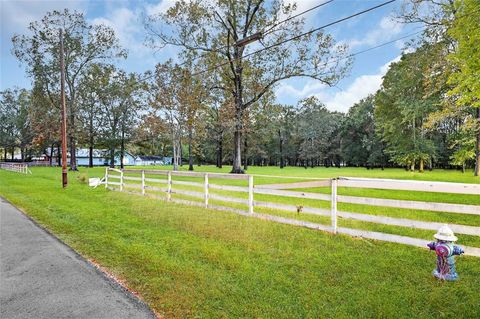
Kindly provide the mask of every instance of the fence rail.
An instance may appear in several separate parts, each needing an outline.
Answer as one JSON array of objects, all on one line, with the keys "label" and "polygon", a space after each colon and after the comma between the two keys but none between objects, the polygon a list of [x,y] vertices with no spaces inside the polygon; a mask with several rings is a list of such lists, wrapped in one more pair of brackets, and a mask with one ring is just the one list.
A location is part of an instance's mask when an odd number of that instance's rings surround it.
[{"label": "fence rail", "polygon": [[[422,221],[410,219],[341,211],[337,209],[338,203],[350,203],[364,205],[414,209],[428,211],[480,215],[480,206],[456,204],[399,200],[338,195],[338,187],[352,187],[373,188],[393,190],[405,190],[452,193],[457,194],[479,194],[480,185],[472,184],[394,180],[353,178],[343,177],[336,179],[322,179],[303,182],[297,182],[267,185],[254,185],[254,175],[232,175],[228,174],[129,169],[121,170],[107,168],[105,177],[106,187],[116,190],[133,192],[148,196],[157,197],[152,191],[166,193],[166,199],[230,211],[253,217],[299,226],[359,237],[401,243],[417,246],[426,247],[427,240],[397,235],[342,227],[338,227],[338,218],[348,219],[371,223],[429,230],[436,230],[444,223]],[[285,197],[313,199],[330,202],[330,208],[326,209],[260,201],[254,201],[254,194],[261,194]],[[319,224],[271,215],[255,213],[254,207],[261,207],[330,217],[330,225]],[[480,227],[456,224],[449,224],[453,231],[457,233],[475,236],[480,236]],[[242,180],[248,181],[248,187],[215,184],[210,181],[215,178]],[[209,189],[248,193],[248,199],[227,196],[211,193]],[[294,191],[295,188],[308,188],[331,187],[331,194]],[[248,210],[210,204],[210,199],[228,203],[237,203],[248,206]],[[203,199],[203,202],[189,201],[171,198],[173,193]],[[465,247],[466,254],[480,257],[480,248],[472,247]],[[203,192],[181,189],[174,189],[174,185],[192,186],[198,188],[203,188]],[[174,180],[174,176],[202,178],[203,182],[197,182],[181,180]],[[166,188],[154,187],[145,183],[167,184]],[[145,177],[146,174],[151,175],[163,175],[167,179]],[[124,173],[139,174],[141,177],[124,176]],[[128,181],[142,182],[135,184]]]},{"label": "fence rail", "polygon": [[27,164],[23,163],[0,163],[0,169],[2,169],[15,172],[26,174],[31,174],[31,171],[29,169]]}]

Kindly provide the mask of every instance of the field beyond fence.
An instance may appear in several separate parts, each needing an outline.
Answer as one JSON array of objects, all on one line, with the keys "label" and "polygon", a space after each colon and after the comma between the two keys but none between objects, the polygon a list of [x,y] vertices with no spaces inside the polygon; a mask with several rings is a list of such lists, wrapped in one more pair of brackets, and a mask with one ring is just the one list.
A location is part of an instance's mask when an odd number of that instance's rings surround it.
[{"label": "field beyond fence", "polygon": [[[436,222],[344,211],[337,208],[338,203],[416,210],[435,213],[439,212],[480,216],[480,206],[454,203],[434,202],[354,196],[338,195],[338,188],[353,188],[469,195],[480,195],[480,185],[472,184],[384,179],[343,177],[335,178],[320,178],[290,177],[295,181],[270,184],[255,184],[255,178],[262,176],[176,171],[127,169],[121,170],[107,168],[105,174],[105,187],[113,190],[124,191],[151,197],[222,210],[271,221],[325,231],[334,234],[338,233],[359,237],[398,243],[426,248],[428,241],[424,239],[375,231],[338,226],[338,219],[344,219],[377,224],[435,231],[447,222],[455,233],[480,237],[480,227],[453,223],[448,220]],[[255,212],[263,208],[275,211],[295,212],[299,215],[310,214],[329,218],[329,224],[302,220],[298,218],[287,218],[280,215]],[[320,205],[293,205],[284,202],[287,198],[320,201]],[[465,254],[480,257],[480,248],[476,247],[464,246]],[[322,188],[329,188],[329,194],[310,191]],[[268,200],[255,200],[256,195],[266,195]],[[275,198],[284,198],[283,202],[277,202]],[[329,203],[329,207],[325,207],[325,202]]]}]

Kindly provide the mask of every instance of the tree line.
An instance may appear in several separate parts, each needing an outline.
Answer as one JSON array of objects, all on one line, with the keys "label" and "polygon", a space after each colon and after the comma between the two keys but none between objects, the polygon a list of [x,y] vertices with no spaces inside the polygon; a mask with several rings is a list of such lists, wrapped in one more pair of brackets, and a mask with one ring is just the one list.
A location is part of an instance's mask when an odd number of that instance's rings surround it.
[{"label": "tree line", "polygon": [[[283,19],[293,15],[296,6],[277,1],[268,6],[262,1],[233,1],[219,0],[216,4],[179,1],[165,13],[148,17],[145,23],[147,44],[154,48],[173,46],[180,48],[179,60],[159,63],[154,70],[141,74],[126,72],[115,66],[115,60],[126,58],[127,52],[120,46],[113,30],[103,25],[88,25],[82,13],[67,10],[50,12],[42,20],[30,23],[29,35],[15,35],[13,53],[25,66],[32,83],[32,89],[9,89],[1,92],[0,119],[0,142],[5,158],[12,157],[15,149],[26,159],[46,150],[60,149],[60,125],[58,28],[64,28],[66,88],[68,116],[68,141],[72,169],[76,169],[75,151],[79,146],[89,148],[91,166],[94,149],[109,149],[111,166],[118,150],[123,158],[126,149],[134,154],[172,156],[175,169],[186,163],[192,171],[195,164],[232,165],[232,172],[241,173],[251,165],[304,166],[362,166],[367,168],[401,166],[411,170],[439,167],[474,167],[478,176],[480,133],[479,29],[480,5],[475,0],[455,1],[406,1],[397,18],[406,23],[423,23],[425,30],[420,38],[411,43],[398,62],[391,64],[379,91],[353,105],[346,114],[328,110],[319,99],[310,96],[295,105],[276,104],[273,88],[282,80],[295,77],[309,77],[333,86],[348,73],[352,60],[345,45],[338,43],[324,31],[304,35],[305,23],[304,19]],[[263,34],[256,51],[241,43],[245,38],[262,30]]]}]

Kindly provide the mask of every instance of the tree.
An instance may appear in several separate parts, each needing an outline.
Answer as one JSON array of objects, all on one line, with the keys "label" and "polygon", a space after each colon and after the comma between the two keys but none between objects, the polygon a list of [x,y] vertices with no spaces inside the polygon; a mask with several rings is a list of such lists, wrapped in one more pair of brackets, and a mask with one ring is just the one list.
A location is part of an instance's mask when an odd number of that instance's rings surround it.
[{"label": "tree", "polygon": [[343,115],[337,112],[330,112],[316,97],[312,96],[299,102],[298,125],[301,144],[299,149],[300,157],[304,162],[305,168],[309,163],[311,167],[322,165],[329,166],[333,165],[340,166],[340,162],[339,153],[332,152],[331,145],[339,151],[340,147],[336,142],[339,135],[338,130],[343,121]]},{"label": "tree", "polygon": [[89,167],[93,167],[93,151],[101,132],[101,128],[104,121],[104,117],[102,113],[102,107],[100,100],[99,91],[102,90],[101,86],[103,85],[102,81],[101,70],[103,66],[98,64],[92,64],[87,71],[87,76],[83,77],[80,84],[84,89],[79,92],[79,121],[81,125],[81,140],[88,145],[89,151]]},{"label": "tree", "polygon": [[376,166],[384,167],[386,159],[384,153],[384,146],[378,137],[376,133],[374,114],[374,96],[371,95],[366,98],[353,105],[349,110],[343,123],[341,128],[342,148],[342,155],[347,165],[371,167]]},{"label": "tree", "polygon": [[196,133],[201,130],[199,128],[201,118],[200,114],[205,108],[204,101],[206,98],[206,92],[199,78],[192,75],[189,67],[181,67],[170,60],[163,64],[158,64],[156,68],[155,81],[150,91],[154,92],[151,100],[151,104],[155,110],[163,115],[170,127],[174,158],[174,170],[176,170],[182,156],[181,139],[186,136],[188,143],[189,170],[193,170],[193,157],[195,137]]},{"label": "tree", "polygon": [[[234,103],[235,112],[234,151],[232,173],[242,173],[241,162],[241,154],[244,112],[280,81],[297,76],[311,77],[328,85],[333,85],[346,73],[350,61],[346,57],[346,45],[336,45],[331,35],[320,32],[301,35],[304,31],[304,19],[290,19],[279,25],[281,19],[291,17],[297,6],[284,4],[282,0],[276,0],[268,4],[262,0],[252,1],[217,0],[213,2],[201,1],[185,1],[181,0],[164,14],[152,16],[146,26],[149,32],[149,39],[152,46],[174,45],[193,55],[203,54],[206,58],[206,76],[217,76],[222,80],[216,87],[231,96]],[[256,55],[242,45],[238,45],[240,40],[266,30],[270,28],[269,33],[259,43],[264,50]],[[164,22],[160,29],[157,22]]]},{"label": "tree", "polygon": [[76,147],[78,126],[77,122],[79,109],[78,100],[79,92],[84,89],[80,86],[82,77],[86,74],[85,70],[93,63],[105,61],[115,57],[126,57],[126,52],[120,49],[114,30],[104,25],[88,25],[82,12],[65,10],[61,12],[57,11],[48,12],[40,21],[31,22],[29,26],[30,35],[14,35],[12,39],[13,43],[13,52],[20,61],[26,65],[28,74],[36,80],[37,85],[42,85],[52,105],[59,105],[58,95],[59,89],[59,28],[63,28],[64,32],[66,97],[68,108],[68,135],[70,150],[70,170],[76,170]]},{"label": "tree", "polygon": [[457,46],[455,52],[450,54],[449,58],[455,67],[450,75],[448,82],[454,87],[450,90],[449,94],[456,97],[456,104],[460,106],[469,106],[475,109],[477,122],[475,130],[476,136],[475,156],[476,160],[475,169],[475,176],[480,175],[480,79],[479,75],[480,71],[480,61],[479,57],[480,51],[480,30],[479,26],[480,16],[480,3],[475,0],[466,0],[462,1],[455,1],[455,5],[456,11],[454,20],[451,27],[448,32],[451,37],[456,41]]},{"label": "tree", "polygon": [[115,164],[116,149],[120,147],[120,165],[123,169],[125,146],[126,140],[130,138],[134,131],[134,127],[140,113],[142,105],[141,100],[141,93],[144,88],[143,84],[139,83],[139,76],[135,73],[130,74],[118,69],[112,65],[100,65],[95,72],[95,76],[98,81],[96,94],[98,97],[102,107],[102,113],[104,126],[101,132],[103,141],[107,146],[110,151],[110,166],[114,168]]},{"label": "tree", "polygon": [[7,148],[11,150],[11,159],[13,159],[15,148],[19,148],[20,150],[22,160],[26,160],[27,149],[31,144],[33,137],[31,131],[30,119],[29,114],[31,108],[31,96],[30,92],[24,89],[16,88],[12,90],[8,89],[4,91],[0,92],[0,141],[1,145],[4,149],[4,158],[6,159]]},{"label": "tree", "polygon": [[429,114],[438,109],[440,97],[435,95],[426,95],[424,83],[429,74],[425,73],[429,58],[427,45],[412,53],[404,54],[399,62],[392,64],[384,77],[381,89],[377,93],[375,97],[375,118],[378,130],[387,147],[387,151],[396,164],[409,166],[413,171],[417,162],[422,173],[425,162],[430,162],[436,157],[436,148],[429,133],[424,126]]}]

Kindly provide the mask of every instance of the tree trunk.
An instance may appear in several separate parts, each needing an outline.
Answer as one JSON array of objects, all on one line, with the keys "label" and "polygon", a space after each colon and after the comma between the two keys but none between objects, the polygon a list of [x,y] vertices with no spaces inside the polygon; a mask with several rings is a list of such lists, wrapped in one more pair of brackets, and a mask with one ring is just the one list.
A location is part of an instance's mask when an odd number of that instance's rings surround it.
[{"label": "tree trunk", "polygon": [[189,171],[193,171],[194,170],[193,165],[192,148],[192,131],[190,127],[189,131],[188,142],[189,161]]},{"label": "tree trunk", "polygon": [[241,136],[243,128],[243,94],[242,71],[243,73],[242,60],[243,48],[239,48],[238,46],[235,46],[234,55],[234,60],[237,61],[235,69],[235,76],[234,80],[235,84],[235,121],[234,144],[234,152],[232,169],[231,173],[238,174],[243,174],[244,172],[241,167]]},{"label": "tree trunk", "polygon": [[93,116],[90,116],[90,125],[89,130],[90,128],[89,137],[89,166],[90,168],[93,167],[93,152],[94,142],[93,123]]},{"label": "tree trunk", "polygon": [[415,170],[415,161],[412,161],[411,163],[411,167],[410,169],[413,173]]},{"label": "tree trunk", "polygon": [[419,168],[419,172],[423,173],[424,171],[424,160],[422,159],[420,159]]},{"label": "tree trunk", "polygon": [[89,166],[90,168],[93,167],[93,144],[92,140],[90,140],[89,151]]},{"label": "tree trunk", "polygon": [[49,166],[51,167],[53,164],[53,153],[54,143],[51,144],[49,159]]},{"label": "tree trunk", "polygon": [[215,165],[219,168],[222,168],[223,156],[223,131],[220,135],[218,140],[217,141],[217,165]]},{"label": "tree trunk", "polygon": [[62,156],[61,158],[60,143],[60,141],[57,145],[57,160],[58,166],[62,166],[61,160]]},{"label": "tree trunk", "polygon": [[76,144],[74,134],[73,132],[74,128],[74,117],[72,114],[70,117],[70,131],[69,135],[70,145],[70,170],[73,171],[78,171],[77,167],[76,158]]},{"label": "tree trunk", "polygon": [[244,172],[241,167],[241,142],[242,120],[242,111],[240,106],[240,109],[237,109],[236,114],[236,122],[234,136],[234,152],[232,169],[231,173],[238,174],[243,174]]},{"label": "tree trunk", "polygon": [[281,131],[279,129],[278,131],[279,139],[279,143],[280,161],[280,168],[283,169],[285,165],[284,161],[283,150],[283,139],[281,135]]},{"label": "tree trunk", "polygon": [[179,155],[178,158],[178,163],[182,168],[183,166],[183,149],[181,139],[179,139],[178,146],[179,147],[178,154]]},{"label": "tree trunk", "polygon": [[248,143],[247,138],[248,136],[245,132],[244,137],[244,169],[245,171],[248,170]]},{"label": "tree trunk", "polygon": [[475,162],[475,170],[474,174],[475,176],[479,176],[480,172],[480,107],[477,107],[476,111],[477,115],[477,133],[476,137],[475,154],[476,159]]},{"label": "tree trunk", "polygon": [[113,168],[115,167],[115,148],[111,148],[110,151],[110,167]]},{"label": "tree trunk", "polygon": [[123,128],[122,127],[121,137],[121,141],[120,158],[120,165],[121,169],[124,169],[124,161],[125,143],[125,133]]},{"label": "tree trunk", "polygon": [[4,159],[6,162],[7,158],[7,149],[5,146],[4,151]]}]

